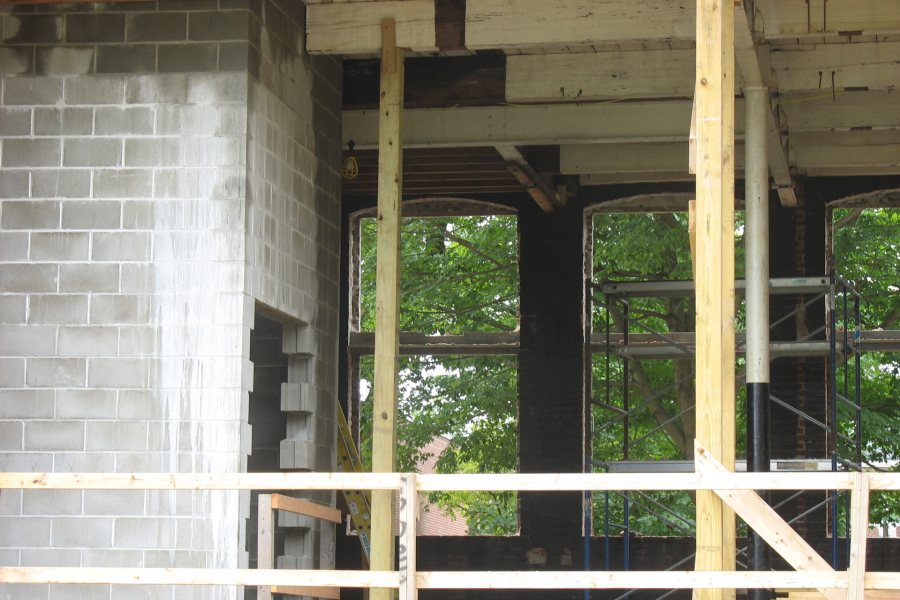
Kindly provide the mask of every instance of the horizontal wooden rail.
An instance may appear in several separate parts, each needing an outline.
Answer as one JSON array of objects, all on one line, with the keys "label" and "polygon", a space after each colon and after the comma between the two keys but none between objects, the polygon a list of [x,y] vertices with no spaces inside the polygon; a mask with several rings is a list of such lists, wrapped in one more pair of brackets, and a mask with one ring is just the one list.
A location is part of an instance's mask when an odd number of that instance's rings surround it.
[{"label": "horizontal wooden rail", "polygon": [[295,514],[307,516],[331,522],[337,524],[342,523],[342,516],[340,511],[331,507],[301,499],[291,497],[280,494],[271,494],[271,509],[276,510],[281,510]]},{"label": "horizontal wooden rail", "polygon": [[[814,587],[845,589],[849,586],[848,572],[780,572],[614,571],[425,571],[416,573],[416,588],[421,589],[589,589],[764,588],[804,589]],[[37,567],[0,567],[0,581],[5,583],[82,584],[94,583],[107,584],[261,586],[265,585],[363,588],[368,587],[399,588],[401,576],[396,572],[348,570],[137,568]],[[865,589],[900,589],[900,572],[870,572],[865,575]]]},{"label": "horizontal wooden rail", "polygon": [[[577,473],[555,474],[493,474],[425,475],[390,473],[270,473],[178,474],[58,473],[10,473],[0,473],[0,488],[23,489],[46,489],[185,490],[341,490],[345,489],[400,490],[404,476],[414,477],[417,491],[623,491],[648,490],[664,491],[681,490],[815,490],[852,489],[854,473],[813,472],[809,473],[639,473],[583,474]],[[871,491],[900,491],[900,473],[866,473]]]}]

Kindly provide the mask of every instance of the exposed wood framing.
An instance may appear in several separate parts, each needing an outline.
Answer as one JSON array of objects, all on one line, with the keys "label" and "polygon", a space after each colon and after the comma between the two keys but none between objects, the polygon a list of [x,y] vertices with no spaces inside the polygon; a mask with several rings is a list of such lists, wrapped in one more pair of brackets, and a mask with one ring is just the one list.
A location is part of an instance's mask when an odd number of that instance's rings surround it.
[{"label": "exposed wood framing", "polygon": [[[685,140],[688,134],[691,108],[691,101],[678,100],[635,103],[522,105],[492,107],[471,107],[436,109],[419,109],[403,111],[404,147],[434,147],[515,145],[519,146],[576,143],[605,143]],[[373,148],[377,142],[377,114],[373,111],[343,111],[343,146],[352,139],[358,149]]]},{"label": "exposed wood framing", "polygon": [[865,593],[865,580],[866,550],[869,521],[869,479],[861,473],[855,473],[851,499],[850,530],[851,537],[848,570],[850,578],[847,596],[847,600],[863,600]]},{"label": "exposed wood framing", "polygon": [[900,104],[897,100],[897,93],[886,91],[847,91],[833,93],[830,88],[812,92],[794,93],[783,96],[781,106],[790,124],[792,138],[796,132],[807,131],[850,130],[863,128],[880,129],[900,129]]},{"label": "exposed wood framing", "polygon": [[[751,16],[746,12],[753,7],[752,2],[738,1],[735,7],[735,55],[737,64],[743,76],[743,87],[748,88],[761,88],[776,89],[777,85],[770,64],[769,50],[757,43],[752,28]],[[766,125],[769,171],[783,206],[797,207],[797,197],[791,175],[786,141],[782,138],[779,120],[780,111],[769,102],[766,114]]]},{"label": "exposed wood framing", "polygon": [[271,508],[274,510],[282,510],[295,514],[308,516],[337,524],[342,524],[342,515],[340,510],[305,500],[279,494],[271,494]]},{"label": "exposed wood framing", "polygon": [[381,0],[372,1],[325,3],[310,4],[307,8],[307,51],[313,54],[342,54],[375,55],[381,52],[382,43],[380,22],[384,19],[393,19],[396,24],[396,46],[420,52],[433,52],[437,50],[435,35],[435,15],[434,0]]},{"label": "exposed wood framing", "polygon": [[[739,514],[746,523],[758,534],[786,561],[794,568],[800,571],[828,572],[833,570],[829,564],[764,501],[754,490],[716,490],[715,493]],[[725,467],[708,454],[705,448],[698,445],[695,449],[695,467],[698,473],[712,474],[726,472]],[[846,595],[836,590],[818,586],[816,588],[829,600],[844,600]]]},{"label": "exposed wood framing", "polygon": [[856,130],[858,131],[822,132],[806,132],[798,133],[792,143],[798,166],[808,175],[835,174],[895,174],[900,172],[900,130]]},{"label": "exposed wood framing", "polygon": [[534,170],[520,150],[513,145],[497,145],[496,150],[506,162],[509,170],[541,209],[546,212],[551,212],[563,203],[556,191],[545,181],[543,177]]},{"label": "exposed wood framing", "polygon": [[[432,355],[477,354],[514,354],[518,352],[519,340],[519,332],[473,332],[457,335],[430,335],[412,332],[400,332],[400,355],[427,354]],[[351,351],[359,355],[372,354],[374,350],[374,334],[370,332],[351,332],[348,346]]]},{"label": "exposed wood framing", "polygon": [[[398,391],[400,243],[402,185],[402,141],[401,116],[403,103],[404,63],[403,50],[397,47],[395,21],[386,18],[381,25],[381,102],[379,110],[379,166],[377,224],[376,309],[372,462],[372,470],[376,472],[393,472],[396,465],[396,408]],[[373,491],[371,498],[371,535],[370,566],[373,571],[389,571],[394,569],[394,519],[393,494],[388,491]],[[371,591],[371,600],[390,600],[392,596],[390,589],[378,588]]]},{"label": "exposed wood framing", "polygon": [[764,33],[767,39],[844,38],[866,34],[890,34],[900,32],[900,3],[881,0],[788,0],[756,0],[757,11],[765,16],[765,20],[757,24],[756,30]]},{"label": "exposed wood framing", "polygon": [[602,41],[655,38],[676,39],[689,39],[693,37],[693,7],[688,3],[663,0],[656,2],[622,2],[618,0],[558,0],[550,3],[545,0],[518,0],[512,3],[507,0],[467,0],[466,19],[466,46],[473,50],[493,48],[517,48],[542,45],[556,45],[589,44]]},{"label": "exposed wood framing", "polygon": [[780,90],[784,92],[808,90],[820,90],[831,91],[833,85],[836,90],[854,89],[885,90],[896,88],[900,80],[900,42],[892,42],[800,45],[774,49],[771,54],[771,63],[777,78]]},{"label": "exposed wood framing", "polygon": [[[696,0],[697,28],[695,108],[696,146],[696,434],[701,443],[722,460],[728,469],[734,470],[735,430],[734,216],[734,3],[715,0]],[[736,548],[734,515],[714,493],[698,490],[696,497],[696,548],[695,569],[699,571],[730,571],[735,569],[734,561]],[[697,590],[697,600],[722,600],[734,597],[734,589]]]},{"label": "exposed wood framing", "polygon": [[[274,543],[274,517],[272,503],[272,494],[258,494],[257,527],[257,569],[265,569],[270,570],[275,568]],[[263,585],[257,589],[257,600],[272,600],[273,594],[271,586]]]},{"label": "exposed wood framing", "polygon": [[693,93],[694,63],[694,51],[690,49],[671,50],[552,54],[508,56],[506,72],[506,99],[511,102],[585,101],[615,99],[691,97]]}]

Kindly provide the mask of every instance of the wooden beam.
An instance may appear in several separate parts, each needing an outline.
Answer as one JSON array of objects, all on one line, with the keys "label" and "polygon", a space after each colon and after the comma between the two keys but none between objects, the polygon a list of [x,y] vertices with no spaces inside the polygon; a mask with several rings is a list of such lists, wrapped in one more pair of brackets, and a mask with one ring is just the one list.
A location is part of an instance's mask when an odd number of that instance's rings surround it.
[{"label": "wooden beam", "polygon": [[795,135],[792,144],[798,170],[810,175],[833,175],[852,174],[861,170],[866,174],[895,174],[900,172],[900,130],[886,129],[825,132],[800,132]]},{"label": "wooden beam", "polygon": [[[492,355],[517,354],[519,346],[519,332],[473,332],[457,335],[431,335],[413,332],[401,332],[399,339],[401,355],[455,355],[488,354]],[[348,349],[356,355],[374,354],[374,332],[350,332]]]},{"label": "wooden beam", "polygon": [[694,51],[690,49],[648,51],[624,51],[508,56],[506,72],[506,99],[510,102],[590,101],[616,99],[691,97],[693,93],[694,63]]},{"label": "wooden beam", "polygon": [[809,44],[777,48],[772,50],[771,57],[772,66],[782,92],[812,91],[831,91],[832,87],[837,90],[853,89],[888,90],[895,88],[900,80],[900,41],[863,43],[857,42],[841,44]]},{"label": "wooden beam", "polygon": [[381,24],[384,19],[391,19],[395,21],[397,46],[419,52],[437,52],[435,33],[435,15],[434,0],[381,0],[375,1],[320,3],[307,5],[306,38],[306,50],[312,54],[378,55],[382,50]]},{"label": "wooden beam", "polygon": [[[275,568],[274,545],[274,519],[271,494],[258,494],[257,525],[257,569],[271,570]],[[273,591],[270,585],[265,585],[257,587],[257,594],[258,600],[272,600]]]},{"label": "wooden beam", "polygon": [[277,594],[309,597],[316,598],[323,598],[329,600],[340,600],[341,596],[341,588],[337,587],[311,586],[271,586],[271,590],[273,594]]},{"label": "wooden beam", "polygon": [[308,516],[337,524],[343,523],[341,511],[332,507],[326,506],[305,500],[279,494],[271,494],[271,508],[274,510],[281,510],[296,514]]},{"label": "wooden beam", "polygon": [[153,585],[266,586],[288,587],[293,586],[366,588],[371,587],[399,588],[399,574],[395,571],[385,572],[361,570],[307,570],[164,568],[61,567],[0,567],[0,582],[11,583],[87,584],[100,583],[123,585]]},{"label": "wooden beam", "polygon": [[869,521],[869,478],[863,473],[855,473],[853,487],[851,495],[850,532],[851,538],[848,571],[850,577],[847,600],[864,600],[865,588],[866,551]]},{"label": "wooden beam", "polygon": [[689,39],[693,37],[693,7],[688,3],[666,0],[654,2],[622,2],[618,0],[557,0],[553,2],[542,0],[518,0],[514,3],[504,0],[466,0],[466,46],[471,50],[499,48],[522,48],[545,45],[568,46],[618,40],[643,39]]},{"label": "wooden beam", "polygon": [[863,129],[900,129],[900,104],[897,100],[896,93],[882,90],[833,92],[829,88],[812,92],[792,93],[784,95],[780,105],[790,125],[792,138],[797,132]]},{"label": "wooden beam", "polygon": [[765,33],[766,39],[842,39],[869,34],[892,34],[900,31],[900,3],[881,0],[801,0],[755,0],[756,8],[763,16],[762,22],[758,23],[757,30]]},{"label": "wooden beam", "polygon": [[[398,389],[400,277],[400,237],[403,170],[401,117],[403,104],[404,70],[404,51],[397,46],[395,21],[386,18],[381,26],[381,100],[379,112],[379,149],[377,225],[376,308],[372,461],[372,472],[393,472],[396,467],[396,410]],[[370,566],[373,571],[389,571],[394,569],[394,524],[393,494],[387,491],[373,491],[371,498],[371,518],[372,526]],[[389,589],[380,588],[371,590],[371,600],[390,600],[392,595]]]},{"label": "wooden beam", "polygon": [[[753,31],[752,16],[746,13],[755,5],[741,0],[736,0],[735,13],[735,57],[743,77],[743,88],[763,88],[774,90],[779,87],[770,64],[769,49],[758,43]],[[781,134],[780,113],[777,107],[769,99],[766,117],[766,126],[769,172],[783,206],[797,207],[797,199],[795,187],[791,177],[787,143]]]},{"label": "wooden beam", "polygon": [[[734,3],[715,0],[696,0],[697,82],[694,100],[696,109],[696,340],[696,434],[701,443],[722,459],[728,468],[734,469],[735,420],[734,256]],[[696,497],[696,547],[695,570],[700,571],[734,570],[735,544],[734,516],[714,493],[698,490]],[[697,600],[721,600],[733,597],[733,589],[696,590]]]},{"label": "wooden beam", "polygon": [[[716,490],[715,493],[739,514],[744,521],[772,547],[786,562],[799,571],[813,571],[824,572],[833,571],[830,565],[798,534],[753,490]],[[703,474],[715,474],[727,472],[726,468],[720,463],[698,442],[695,446],[695,467],[697,472]],[[817,585],[815,587],[829,600],[843,600],[846,594]]]},{"label": "wooden beam", "polygon": [[399,494],[399,505],[398,510],[399,516],[398,543],[399,551],[398,566],[400,577],[399,600],[417,600],[418,594],[416,572],[417,550],[418,493],[415,476],[411,474],[406,474],[403,479],[403,485]]},{"label": "wooden beam", "polygon": [[[405,148],[442,147],[476,147],[505,145],[522,146],[579,143],[662,142],[687,140],[692,102],[683,100],[630,103],[525,105],[406,110],[402,116]],[[375,148],[378,138],[378,120],[376,111],[343,111],[342,142],[345,147],[352,139],[357,149]]]},{"label": "wooden beam", "polygon": [[495,147],[506,163],[508,169],[542,210],[546,212],[552,212],[557,206],[561,206],[563,203],[558,195],[531,166],[519,149],[513,145],[499,145]]}]

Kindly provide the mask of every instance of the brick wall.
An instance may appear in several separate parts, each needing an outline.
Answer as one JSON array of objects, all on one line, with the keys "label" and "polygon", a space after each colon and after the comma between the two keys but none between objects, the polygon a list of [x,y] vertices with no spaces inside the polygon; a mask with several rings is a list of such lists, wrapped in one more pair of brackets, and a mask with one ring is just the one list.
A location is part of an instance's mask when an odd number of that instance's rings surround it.
[{"label": "brick wall", "polygon": [[[294,433],[315,440],[314,466],[330,468],[328,445],[332,442],[336,349],[338,151],[323,141],[335,135],[340,119],[323,111],[323,101],[339,106],[340,66],[333,61],[314,64],[299,52],[301,23],[269,1],[179,0],[168,2],[0,7],[0,322],[0,469],[21,471],[216,472],[245,470],[252,434],[247,422],[252,373],[248,344],[257,301],[270,306],[293,333],[299,327],[315,345],[295,354],[289,379],[314,384],[322,418],[296,414]],[[0,564],[9,565],[238,567],[246,564],[244,526],[249,496],[237,493],[101,492],[3,492],[0,498]],[[239,591],[225,588],[136,588],[121,586],[0,586],[0,598],[234,598]],[[286,229],[255,229],[261,216],[290,224]],[[261,135],[260,126],[280,135]]]}]

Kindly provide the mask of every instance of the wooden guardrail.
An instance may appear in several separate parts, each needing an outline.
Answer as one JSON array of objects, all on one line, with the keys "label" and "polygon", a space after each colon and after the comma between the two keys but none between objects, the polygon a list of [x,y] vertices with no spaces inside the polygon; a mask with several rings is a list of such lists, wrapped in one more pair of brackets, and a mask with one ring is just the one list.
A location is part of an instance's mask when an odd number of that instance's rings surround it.
[{"label": "wooden guardrail", "polygon": [[[373,588],[396,588],[402,600],[415,600],[419,589],[572,589],[775,588],[788,590],[815,589],[828,599],[863,600],[865,590],[890,590],[900,593],[900,572],[865,572],[865,555],[869,491],[900,491],[900,473],[726,473],[715,460],[698,448],[695,473],[641,474],[536,474],[430,475],[383,473],[156,474],[120,474],[0,473],[0,489],[235,490],[341,490],[348,489],[395,490],[399,492],[400,513],[398,571],[240,569],[0,567],[0,583],[78,584],[227,585],[270,587]],[[416,500],[419,492],[444,491],[587,491],[674,490],[713,490],[797,570],[784,572],[654,571],[445,571],[419,572],[416,568]],[[852,536],[849,568],[845,571],[833,571],[753,490],[798,490],[851,490],[851,528],[857,534]]]}]

